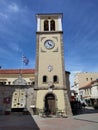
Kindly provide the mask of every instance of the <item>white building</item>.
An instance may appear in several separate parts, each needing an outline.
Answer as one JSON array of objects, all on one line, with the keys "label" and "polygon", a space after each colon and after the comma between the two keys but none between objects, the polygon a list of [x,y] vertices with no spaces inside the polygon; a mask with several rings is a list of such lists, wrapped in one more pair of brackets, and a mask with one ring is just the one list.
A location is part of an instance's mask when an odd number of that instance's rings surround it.
[{"label": "white building", "polygon": [[[76,95],[76,98],[79,100],[81,100],[81,96],[83,92],[84,91],[80,89],[83,88],[83,87],[88,85],[90,83],[96,80],[97,78],[98,80],[98,73],[96,72],[92,73],[94,72],[79,72],[81,73],[76,73],[74,77],[74,84],[72,88],[70,89],[73,90],[74,90]],[[86,90],[86,93],[90,94],[89,93],[91,92],[88,92],[89,90],[90,89]]]},{"label": "white building", "polygon": [[96,81],[93,81],[86,85],[80,88],[79,91],[81,94],[81,99],[86,101],[88,104],[89,105],[98,105],[98,80],[94,80]]}]

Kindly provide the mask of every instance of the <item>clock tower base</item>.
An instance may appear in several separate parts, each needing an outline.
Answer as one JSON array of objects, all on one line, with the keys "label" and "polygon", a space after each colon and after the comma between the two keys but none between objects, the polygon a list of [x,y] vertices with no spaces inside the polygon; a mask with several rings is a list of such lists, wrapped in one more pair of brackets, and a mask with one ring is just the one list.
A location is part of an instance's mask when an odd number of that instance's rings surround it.
[{"label": "clock tower base", "polygon": [[42,114],[46,115],[50,115],[65,116],[70,116],[72,115],[70,106],[69,99],[67,96],[67,91],[65,90],[55,90],[50,88],[47,90],[37,90],[36,101],[36,109],[38,114],[44,113]]}]

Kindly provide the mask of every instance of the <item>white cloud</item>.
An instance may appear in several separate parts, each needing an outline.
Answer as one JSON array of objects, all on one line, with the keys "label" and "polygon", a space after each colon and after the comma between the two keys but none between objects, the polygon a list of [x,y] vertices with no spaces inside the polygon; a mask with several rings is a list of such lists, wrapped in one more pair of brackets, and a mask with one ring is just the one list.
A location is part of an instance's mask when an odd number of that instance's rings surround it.
[{"label": "white cloud", "polygon": [[0,17],[4,18],[8,18],[9,17],[5,14],[1,12],[0,13]]},{"label": "white cloud", "polygon": [[8,7],[10,11],[17,12],[19,11],[19,8],[17,4],[15,3],[13,3],[8,6]]},{"label": "white cloud", "polygon": [[[1,4],[0,7],[0,21],[4,19],[6,19],[11,17],[13,13],[19,12],[20,11],[19,6],[15,3],[8,4],[7,2],[3,2],[5,3],[0,3]],[[10,19],[8,19],[8,20],[9,20]],[[4,23],[5,23],[5,22],[4,21]]]}]

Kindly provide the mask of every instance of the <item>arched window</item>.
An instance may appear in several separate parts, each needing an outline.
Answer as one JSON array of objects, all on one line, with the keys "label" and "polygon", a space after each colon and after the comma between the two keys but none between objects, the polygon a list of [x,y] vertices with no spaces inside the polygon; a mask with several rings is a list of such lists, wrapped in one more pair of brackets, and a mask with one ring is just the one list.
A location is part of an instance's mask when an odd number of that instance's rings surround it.
[{"label": "arched window", "polygon": [[43,83],[46,83],[47,81],[47,76],[45,74],[43,77]]},{"label": "arched window", "polygon": [[6,85],[6,82],[0,82],[0,85]]},{"label": "arched window", "polygon": [[58,77],[59,76],[55,75],[53,77],[53,82],[56,83],[58,82]]},{"label": "arched window", "polygon": [[48,20],[45,20],[44,23],[44,31],[49,31],[49,24]]},{"label": "arched window", "polygon": [[50,22],[50,27],[51,31],[55,31],[55,22],[56,21],[52,20]]}]

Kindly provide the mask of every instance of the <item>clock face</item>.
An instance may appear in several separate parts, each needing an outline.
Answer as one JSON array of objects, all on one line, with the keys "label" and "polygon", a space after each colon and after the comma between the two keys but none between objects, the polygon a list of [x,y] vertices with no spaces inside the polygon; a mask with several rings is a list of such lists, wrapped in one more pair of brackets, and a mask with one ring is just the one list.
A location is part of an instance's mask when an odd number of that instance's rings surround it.
[{"label": "clock face", "polygon": [[55,45],[55,43],[51,40],[46,40],[44,44],[45,48],[50,49],[52,49]]},{"label": "clock face", "polygon": [[53,70],[53,66],[49,65],[48,67],[48,71],[51,72]]}]

